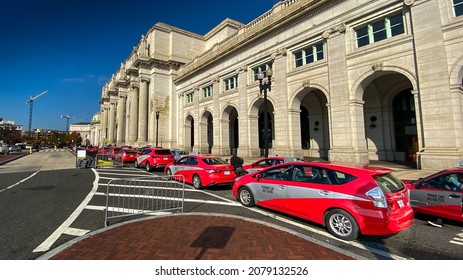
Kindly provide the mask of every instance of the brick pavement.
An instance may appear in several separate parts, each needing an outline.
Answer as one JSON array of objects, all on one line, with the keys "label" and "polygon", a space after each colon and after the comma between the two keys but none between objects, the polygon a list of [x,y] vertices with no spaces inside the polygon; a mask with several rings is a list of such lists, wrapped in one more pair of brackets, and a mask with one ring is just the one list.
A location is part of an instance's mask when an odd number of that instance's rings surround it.
[{"label": "brick pavement", "polygon": [[290,231],[253,220],[227,215],[195,214],[179,214],[166,216],[146,218],[109,227],[103,230],[92,233],[77,241],[72,241],[46,254],[38,259],[69,260],[193,260],[197,259],[206,260],[341,260],[358,259],[358,256],[318,241],[309,239]]}]

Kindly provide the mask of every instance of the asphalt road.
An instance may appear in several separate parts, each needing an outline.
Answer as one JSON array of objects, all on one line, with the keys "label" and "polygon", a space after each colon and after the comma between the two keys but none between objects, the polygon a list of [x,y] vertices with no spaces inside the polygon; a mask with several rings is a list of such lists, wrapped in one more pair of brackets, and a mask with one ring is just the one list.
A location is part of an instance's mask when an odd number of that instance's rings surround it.
[{"label": "asphalt road", "polygon": [[[0,237],[0,259],[34,259],[54,248],[88,232],[104,228],[104,216],[106,186],[110,179],[162,175],[160,171],[148,173],[142,169],[128,168],[115,168],[81,169],[75,167],[75,158],[68,150],[43,150],[23,157],[0,166],[0,210],[3,214],[0,218]],[[361,236],[357,241],[347,242],[333,238],[322,226],[256,207],[247,208],[240,205],[233,197],[229,188],[214,188],[198,191],[186,185],[184,212],[222,213],[248,217],[261,220],[294,230],[300,233],[326,242],[370,259],[463,259],[463,247],[461,243],[463,236],[462,225],[458,223],[447,223],[442,229],[427,226],[427,217],[416,217],[414,224],[411,228],[393,236]]]}]

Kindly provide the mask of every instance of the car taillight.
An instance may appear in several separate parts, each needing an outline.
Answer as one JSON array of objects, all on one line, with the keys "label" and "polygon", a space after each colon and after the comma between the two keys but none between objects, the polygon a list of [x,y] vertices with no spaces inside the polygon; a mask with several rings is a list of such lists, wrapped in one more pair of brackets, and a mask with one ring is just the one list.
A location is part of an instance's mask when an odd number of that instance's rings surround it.
[{"label": "car taillight", "polygon": [[366,193],[366,196],[370,199],[371,199],[375,207],[382,208],[387,208],[387,203],[386,198],[383,192],[380,187],[375,187]]},{"label": "car taillight", "polygon": [[205,169],[206,172],[210,174],[213,173],[217,173],[221,172],[221,170],[207,169]]}]

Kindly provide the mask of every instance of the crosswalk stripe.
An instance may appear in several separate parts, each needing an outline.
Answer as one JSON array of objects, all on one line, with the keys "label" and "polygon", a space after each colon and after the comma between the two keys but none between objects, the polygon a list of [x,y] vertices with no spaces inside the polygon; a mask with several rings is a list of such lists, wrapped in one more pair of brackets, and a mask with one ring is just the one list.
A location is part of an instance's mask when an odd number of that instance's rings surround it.
[{"label": "crosswalk stripe", "polygon": [[66,234],[76,236],[82,236],[91,231],[89,230],[87,230],[74,228],[68,227],[70,228],[65,229],[63,233]]}]

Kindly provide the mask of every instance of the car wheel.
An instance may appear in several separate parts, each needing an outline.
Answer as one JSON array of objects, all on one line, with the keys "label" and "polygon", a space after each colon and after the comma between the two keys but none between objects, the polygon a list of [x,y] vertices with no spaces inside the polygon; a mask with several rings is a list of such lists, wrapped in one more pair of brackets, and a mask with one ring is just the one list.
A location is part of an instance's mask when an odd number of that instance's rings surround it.
[{"label": "car wheel", "polygon": [[238,197],[241,204],[247,207],[252,207],[255,205],[255,201],[252,193],[248,187],[241,187],[239,191]]},{"label": "car wheel", "polygon": [[359,232],[359,228],[357,223],[355,219],[350,214],[343,210],[339,209],[335,209],[330,211],[326,214],[325,221],[325,225],[327,229],[331,234],[340,239],[349,241],[354,240],[358,237]]},{"label": "car wheel", "polygon": [[200,177],[198,175],[194,175],[192,179],[192,183],[194,188],[200,190],[203,188]]},{"label": "car wheel", "polygon": [[149,163],[150,162],[146,162],[146,171],[150,172],[152,169],[152,168]]},{"label": "car wheel", "polygon": [[139,165],[137,159],[134,163],[134,167],[137,168],[139,168]]},{"label": "car wheel", "polygon": [[169,167],[166,171],[166,176],[172,176],[172,172]]}]

